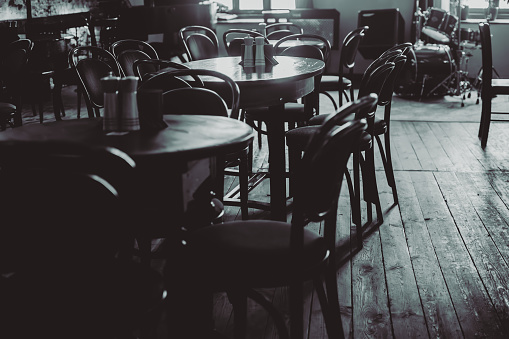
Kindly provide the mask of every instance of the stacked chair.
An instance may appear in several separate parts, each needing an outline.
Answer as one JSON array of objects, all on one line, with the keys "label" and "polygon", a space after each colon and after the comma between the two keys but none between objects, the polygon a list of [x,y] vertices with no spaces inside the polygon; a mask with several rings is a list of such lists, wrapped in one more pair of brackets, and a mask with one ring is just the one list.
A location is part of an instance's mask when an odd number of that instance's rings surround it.
[{"label": "stacked chair", "polygon": [[[369,65],[363,76],[359,91],[359,97],[373,93],[378,96],[377,105],[385,106],[384,119],[375,119],[376,105],[372,111],[359,112],[355,119],[367,119],[368,125],[367,131],[363,136],[355,149],[353,159],[353,171],[354,177],[352,183],[347,173],[347,181],[349,186],[352,209],[353,222],[357,229],[357,241],[358,249],[362,248],[362,235],[365,229],[380,225],[383,221],[383,213],[379,199],[375,173],[373,140],[377,140],[388,182],[393,190],[395,204],[398,200],[391,159],[389,130],[390,120],[390,111],[394,82],[406,61],[404,53],[410,47],[406,44],[399,46],[404,49],[394,48],[383,54]],[[327,113],[310,119],[307,127],[299,128],[287,132],[286,139],[289,150],[290,172],[290,186],[295,185],[292,172],[298,171],[301,154],[311,136],[321,123],[327,119]],[[361,195],[360,184],[360,172],[362,168],[363,198],[367,205],[367,211],[366,222],[362,221],[360,199]],[[373,204],[376,210],[377,220],[372,220],[372,208]],[[385,143],[385,150],[379,136],[384,135]]]},{"label": "stacked chair", "polygon": [[[318,294],[329,338],[344,338],[338,299],[335,256],[337,203],[347,162],[365,127],[365,121],[351,118],[360,111],[372,111],[376,101],[376,96],[368,96],[343,107],[316,130],[304,153],[295,190],[294,209],[291,223],[265,220],[235,221],[202,228],[189,234],[187,245],[179,257],[189,258],[179,271],[169,271],[170,276],[175,275],[186,278],[181,280],[168,280],[169,290],[188,291],[191,296],[210,294],[215,291],[227,291],[234,310],[234,336],[239,339],[245,336],[247,319],[246,300],[250,298],[261,305],[273,317],[280,338],[303,338],[303,283],[311,279]],[[255,289],[289,285],[290,319],[290,336],[283,319],[276,308]],[[206,312],[200,314],[194,306],[187,304],[177,315],[186,318],[189,314],[207,316]],[[323,236],[305,228],[306,223],[324,221]],[[202,337],[207,329],[195,325],[192,333],[186,332],[189,338]],[[201,277],[207,277],[205,283]],[[205,309],[211,305],[204,304]]]}]

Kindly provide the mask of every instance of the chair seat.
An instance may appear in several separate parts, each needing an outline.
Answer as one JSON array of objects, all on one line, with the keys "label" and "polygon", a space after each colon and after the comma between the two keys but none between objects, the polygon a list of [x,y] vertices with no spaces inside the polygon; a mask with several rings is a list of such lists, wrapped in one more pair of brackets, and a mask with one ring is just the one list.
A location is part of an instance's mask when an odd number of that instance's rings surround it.
[{"label": "chair seat", "polygon": [[[285,103],[284,107],[284,111],[282,114],[284,121],[306,121],[310,118],[304,110],[304,105],[299,103],[295,103]],[[269,107],[263,107],[261,108],[257,108],[246,110],[245,115],[247,119],[259,121],[266,121],[270,119],[272,115],[269,111]]]},{"label": "chair seat", "polygon": [[509,94],[509,79],[492,79],[492,89],[494,94]]},{"label": "chair seat", "polygon": [[11,114],[16,112],[16,106],[12,104],[3,102],[0,102],[0,115],[2,116]]},{"label": "chair seat", "polygon": [[299,266],[299,273],[293,271],[290,248],[291,225],[283,222],[263,220],[249,220],[214,225],[200,229],[194,232],[188,242],[193,258],[196,254],[196,263],[200,268],[201,275],[207,278],[207,283],[219,289],[229,285],[236,286],[269,287],[288,282],[298,274],[311,274],[322,265],[328,254],[324,238],[312,231],[304,229],[303,261]]},{"label": "chair seat", "polygon": [[[338,76],[328,75],[323,75],[321,79],[320,86],[320,90],[323,91],[334,91],[338,90]],[[341,88],[344,89],[349,89],[352,85],[352,83],[350,79],[343,77],[342,80]]]},{"label": "chair seat", "polygon": [[[287,146],[290,148],[301,150],[304,150],[313,134],[319,129],[320,125],[315,125],[311,126],[307,126],[294,129],[289,131],[285,134]],[[363,132],[359,140],[360,144],[361,150],[369,149],[371,146],[371,137],[369,133]],[[326,117],[326,115],[320,115],[316,117]]]}]

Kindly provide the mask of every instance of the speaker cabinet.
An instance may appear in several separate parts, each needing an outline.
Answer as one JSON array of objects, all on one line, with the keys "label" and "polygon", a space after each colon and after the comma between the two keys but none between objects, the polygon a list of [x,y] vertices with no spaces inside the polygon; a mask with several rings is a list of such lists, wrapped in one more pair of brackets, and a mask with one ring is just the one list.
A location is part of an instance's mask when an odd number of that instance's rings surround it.
[{"label": "speaker cabinet", "polygon": [[358,48],[359,53],[366,59],[375,59],[383,53],[387,49],[395,45],[403,42],[404,38],[404,21],[398,8],[394,8],[392,9],[366,10],[359,11],[358,18],[358,26],[369,26],[369,28],[366,32],[364,38],[362,39]]}]

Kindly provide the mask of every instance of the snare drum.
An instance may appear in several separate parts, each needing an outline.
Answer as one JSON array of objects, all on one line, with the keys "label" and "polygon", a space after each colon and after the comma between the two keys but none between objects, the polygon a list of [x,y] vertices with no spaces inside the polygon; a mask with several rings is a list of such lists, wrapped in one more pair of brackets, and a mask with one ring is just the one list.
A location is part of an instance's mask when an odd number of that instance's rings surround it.
[{"label": "snare drum", "polygon": [[460,38],[462,42],[466,42],[476,44],[480,43],[480,34],[478,31],[470,29],[471,28],[461,28],[460,33]]},{"label": "snare drum", "polygon": [[[395,93],[404,96],[419,96],[421,95],[426,96],[435,87],[453,72],[453,62],[450,47],[446,45],[430,44],[425,45],[416,46],[407,54],[408,58],[404,68],[395,84]],[[440,88],[432,94],[443,95],[447,94],[447,88]]]},{"label": "snare drum", "polygon": [[438,42],[446,44],[450,42],[451,37],[456,27],[458,20],[455,16],[448,14],[445,10],[437,8],[430,8],[428,16],[426,21],[422,29],[422,33],[435,40]]}]

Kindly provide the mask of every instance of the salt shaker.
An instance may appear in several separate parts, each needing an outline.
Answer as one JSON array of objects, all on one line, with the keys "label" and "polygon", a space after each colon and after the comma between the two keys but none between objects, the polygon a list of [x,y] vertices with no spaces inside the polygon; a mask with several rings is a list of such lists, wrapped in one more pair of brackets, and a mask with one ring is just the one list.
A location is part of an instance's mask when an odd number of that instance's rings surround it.
[{"label": "salt shaker", "polygon": [[111,71],[108,76],[101,78],[101,82],[104,92],[104,101],[103,124],[103,131],[116,131],[120,130],[119,101],[118,89],[119,85],[120,78],[114,75]]},{"label": "salt shaker", "polygon": [[127,76],[120,79],[121,115],[121,127],[120,125],[122,131],[131,131],[140,130],[139,117],[138,107],[137,102],[137,92],[138,78],[134,76]]}]

